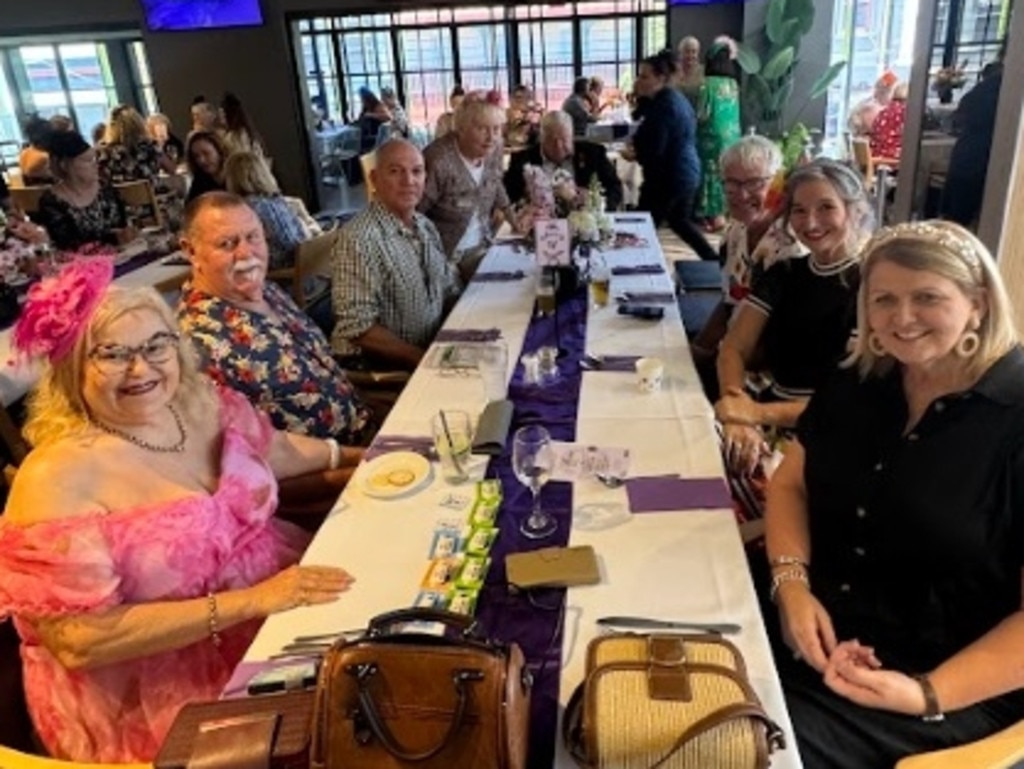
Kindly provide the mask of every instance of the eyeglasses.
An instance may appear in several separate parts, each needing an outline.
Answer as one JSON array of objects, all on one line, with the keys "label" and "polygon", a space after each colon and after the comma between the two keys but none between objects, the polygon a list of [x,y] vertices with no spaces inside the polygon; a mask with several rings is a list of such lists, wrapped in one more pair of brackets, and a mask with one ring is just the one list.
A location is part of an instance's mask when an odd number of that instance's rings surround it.
[{"label": "eyeglasses", "polygon": [[171,332],[159,332],[141,345],[132,347],[121,345],[99,345],[89,352],[88,357],[100,372],[107,376],[119,376],[128,370],[138,355],[150,365],[164,364],[177,354],[179,335]]},{"label": "eyeglasses", "polygon": [[741,191],[749,193],[756,193],[761,191],[773,177],[765,176],[748,179],[737,179],[727,178],[723,180],[723,186],[726,192],[735,193]]}]

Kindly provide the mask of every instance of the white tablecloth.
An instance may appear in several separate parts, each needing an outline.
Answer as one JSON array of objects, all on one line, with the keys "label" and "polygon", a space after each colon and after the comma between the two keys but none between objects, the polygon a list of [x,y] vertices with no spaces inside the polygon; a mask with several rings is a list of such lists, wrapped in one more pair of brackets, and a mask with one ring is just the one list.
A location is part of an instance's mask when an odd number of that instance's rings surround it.
[{"label": "white tablecloth", "polygon": [[[741,623],[744,631],[733,639],[744,653],[753,685],[770,715],[793,736],[731,510],[626,515],[626,489],[609,489],[590,479],[574,486],[574,511],[591,504],[618,505],[623,524],[597,532],[573,527],[569,544],[593,544],[599,556],[603,581],[597,585],[568,590],[559,701],[564,705],[582,678],[586,645],[597,633],[595,617],[616,614]],[[722,476],[723,470],[715,438],[711,407],[702,396],[675,304],[658,323],[619,316],[613,306],[589,313],[586,350],[591,353],[649,354],[661,356],[667,364],[667,390],[654,396],[639,393],[631,373],[592,372],[584,375],[578,416],[577,441],[631,448],[631,476],[676,472],[685,477]],[[303,562],[343,565],[357,580],[337,603],[297,609],[268,618],[245,658],[247,662],[265,660],[298,635],[362,627],[372,615],[411,604],[424,573],[430,536],[436,521],[446,516],[440,503],[466,488],[448,486],[435,477],[429,487],[407,499],[381,501],[365,496],[359,469],[307,552]],[[535,272],[529,256],[498,245],[486,257],[482,270],[528,270],[528,278],[519,282],[471,284],[447,321],[448,328],[501,328],[510,350],[510,367],[517,360],[533,306]],[[429,418],[441,408],[462,408],[476,413],[485,404],[479,379],[442,376],[436,369],[419,368],[383,427],[382,434],[428,434]],[[651,221],[647,217],[642,224],[619,225],[617,229],[633,229],[647,239],[647,248],[607,252],[610,264],[663,260]],[[612,293],[640,289],[672,291],[670,273],[612,278]],[[792,745],[772,759],[773,769],[791,769],[802,765]],[[556,767],[575,766],[559,745],[556,755]],[[482,476],[484,463],[478,460],[472,470]]]}]

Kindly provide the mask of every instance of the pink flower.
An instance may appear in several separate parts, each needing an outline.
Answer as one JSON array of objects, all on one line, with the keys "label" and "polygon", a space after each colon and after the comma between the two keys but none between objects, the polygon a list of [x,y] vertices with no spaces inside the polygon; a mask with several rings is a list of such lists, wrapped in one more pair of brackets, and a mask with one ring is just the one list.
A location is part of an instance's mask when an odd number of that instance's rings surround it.
[{"label": "pink flower", "polygon": [[13,345],[22,356],[45,356],[53,363],[69,352],[87,324],[93,312],[104,295],[113,277],[113,261],[106,258],[77,258],[55,275],[43,279],[29,290],[26,302],[13,331]]}]

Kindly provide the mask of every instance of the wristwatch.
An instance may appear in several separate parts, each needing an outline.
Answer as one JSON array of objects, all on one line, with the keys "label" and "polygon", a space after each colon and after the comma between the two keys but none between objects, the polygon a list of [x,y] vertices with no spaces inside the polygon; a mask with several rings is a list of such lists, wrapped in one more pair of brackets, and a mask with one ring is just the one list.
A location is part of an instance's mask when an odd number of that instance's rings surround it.
[{"label": "wristwatch", "polygon": [[918,682],[922,690],[925,701],[925,710],[921,717],[923,721],[932,723],[944,721],[945,715],[941,710],[937,696],[928,674],[914,674],[912,677]]}]

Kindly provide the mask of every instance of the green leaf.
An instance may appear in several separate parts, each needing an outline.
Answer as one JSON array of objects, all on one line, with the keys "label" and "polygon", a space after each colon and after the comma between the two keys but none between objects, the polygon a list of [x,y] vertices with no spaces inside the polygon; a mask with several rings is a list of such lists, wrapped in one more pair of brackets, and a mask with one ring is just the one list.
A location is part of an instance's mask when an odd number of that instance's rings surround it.
[{"label": "green leaf", "polygon": [[770,81],[776,79],[785,75],[793,63],[795,52],[794,48],[790,46],[783,49],[769,59],[762,69],[761,74],[766,80]]},{"label": "green leaf", "polygon": [[794,89],[794,81],[792,78],[785,81],[777,91],[772,96],[772,100],[771,104],[774,110],[781,112],[791,97]]},{"label": "green leaf", "polygon": [[786,13],[787,0],[770,0],[767,11],[765,31],[768,38],[772,43],[778,43],[781,39]]},{"label": "green leaf", "polygon": [[814,0],[788,0],[786,7],[788,18],[797,22],[803,36],[810,33],[814,23],[815,15],[815,9]]},{"label": "green leaf", "polygon": [[739,43],[737,47],[737,62],[743,72],[749,75],[758,74],[761,69],[761,59],[758,53],[751,47],[744,43]]},{"label": "green leaf", "polygon": [[813,100],[818,98],[825,94],[830,86],[839,75],[846,65],[846,61],[840,61],[830,65],[815,81],[811,87],[808,96],[808,100]]},{"label": "green leaf", "polygon": [[751,74],[747,80],[747,90],[751,101],[757,102],[763,107],[768,105],[772,98],[772,92],[765,79],[760,74]]},{"label": "green leaf", "polygon": [[781,32],[779,41],[777,41],[776,50],[781,50],[787,47],[799,48],[802,38],[804,34],[800,26],[800,22],[795,19],[790,19],[784,22]]}]

